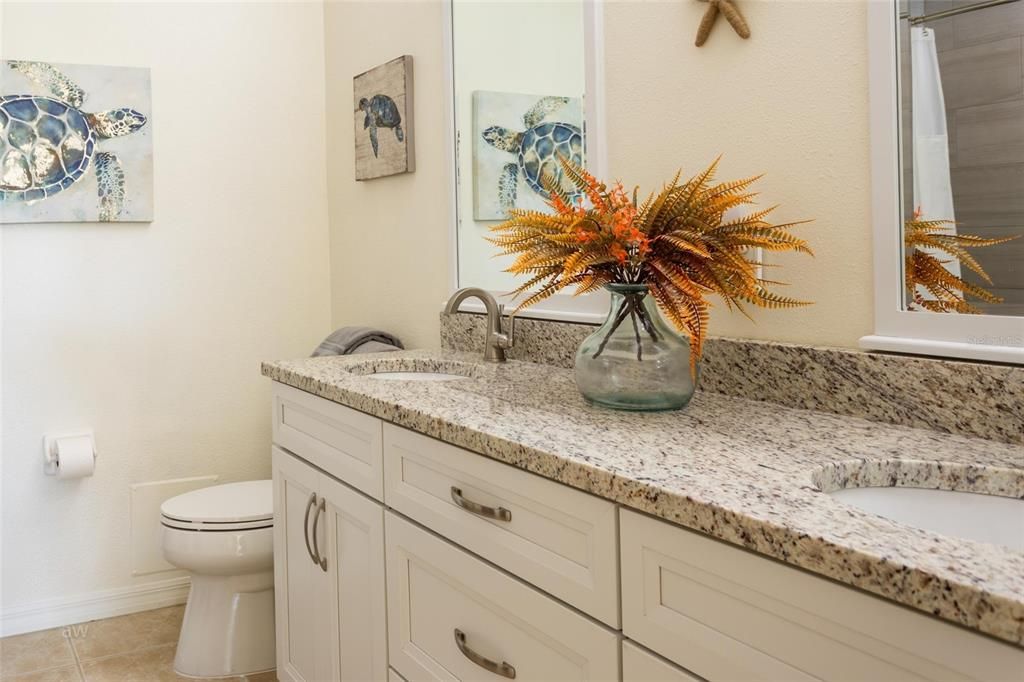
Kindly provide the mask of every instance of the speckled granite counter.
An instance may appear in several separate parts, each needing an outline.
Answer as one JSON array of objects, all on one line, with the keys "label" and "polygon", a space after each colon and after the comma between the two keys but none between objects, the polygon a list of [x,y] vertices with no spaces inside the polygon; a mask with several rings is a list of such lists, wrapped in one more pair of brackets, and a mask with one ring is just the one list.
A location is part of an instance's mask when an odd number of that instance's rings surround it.
[{"label": "speckled granite counter", "polygon": [[[1024,497],[1024,447],[804,410],[699,391],[684,412],[652,414],[621,413],[587,406],[576,390],[571,371],[522,361],[490,366],[479,362],[479,355],[437,351],[407,351],[389,354],[307,359],[263,364],[264,376],[504,462],[1011,642],[1024,647],[1024,552],[953,538],[889,521],[838,502],[822,492],[854,481],[969,489]],[[448,382],[379,381],[366,375],[374,371],[446,371],[468,377]]]},{"label": "speckled granite counter", "polygon": [[[939,358],[931,358],[712,336],[707,339],[701,362],[701,390],[893,424],[1024,445],[1024,367]],[[518,320],[516,346],[508,351],[510,358],[572,369],[576,350],[597,325],[524,318]],[[484,347],[486,317],[473,313],[440,314],[441,348],[453,351],[470,351]]]}]

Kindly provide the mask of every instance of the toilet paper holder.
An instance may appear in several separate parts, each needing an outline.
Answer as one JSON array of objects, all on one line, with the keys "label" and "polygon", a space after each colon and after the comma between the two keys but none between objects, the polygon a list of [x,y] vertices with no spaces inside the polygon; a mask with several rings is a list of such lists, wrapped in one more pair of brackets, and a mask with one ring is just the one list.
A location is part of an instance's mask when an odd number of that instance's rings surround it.
[{"label": "toilet paper holder", "polygon": [[43,447],[44,453],[44,472],[48,475],[57,475],[59,468],[59,442],[73,439],[88,438],[94,461],[97,457],[94,435],[92,431],[82,431],[82,432],[63,434],[44,437]]}]

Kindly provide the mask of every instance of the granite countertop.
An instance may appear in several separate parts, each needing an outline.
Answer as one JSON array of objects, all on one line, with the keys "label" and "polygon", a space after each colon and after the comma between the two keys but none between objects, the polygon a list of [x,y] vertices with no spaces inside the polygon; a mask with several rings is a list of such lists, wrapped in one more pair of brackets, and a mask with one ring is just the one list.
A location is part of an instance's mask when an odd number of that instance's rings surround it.
[{"label": "granite countertop", "polygon": [[[500,364],[482,364],[479,355],[441,351],[405,351],[384,354],[306,359],[264,363],[264,376],[506,463],[856,587],[1024,647],[1024,552],[937,534],[878,517],[835,500],[824,492],[852,484],[903,485],[970,490],[1024,498],[1024,447],[788,407],[699,391],[685,411],[647,414],[611,411],[587,405],[578,392],[570,370],[517,361]],[[366,376],[376,371],[443,371],[468,377],[448,382],[383,381]]]}]

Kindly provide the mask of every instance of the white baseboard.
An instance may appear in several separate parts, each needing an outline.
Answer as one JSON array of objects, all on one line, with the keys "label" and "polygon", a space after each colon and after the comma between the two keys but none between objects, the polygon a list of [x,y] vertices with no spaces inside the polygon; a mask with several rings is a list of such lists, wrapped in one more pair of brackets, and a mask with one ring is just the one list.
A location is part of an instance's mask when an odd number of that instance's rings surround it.
[{"label": "white baseboard", "polygon": [[124,588],[118,588],[71,596],[44,600],[24,605],[0,609],[0,637],[65,626],[86,621],[116,616],[185,603],[189,592],[189,579],[187,575]]}]

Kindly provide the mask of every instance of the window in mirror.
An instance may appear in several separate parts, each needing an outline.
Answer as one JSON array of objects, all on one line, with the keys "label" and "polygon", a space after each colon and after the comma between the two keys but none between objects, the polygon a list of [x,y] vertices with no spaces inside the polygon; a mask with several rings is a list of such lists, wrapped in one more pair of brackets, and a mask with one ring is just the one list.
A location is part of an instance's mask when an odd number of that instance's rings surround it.
[{"label": "window in mirror", "polygon": [[1019,361],[1024,353],[1024,58],[1024,0],[901,0],[871,4],[871,27],[873,172],[876,243],[876,335],[865,339],[864,345],[875,348]]},{"label": "window in mirror", "polygon": [[[1024,82],[1021,71],[1024,30],[1024,2],[952,2],[948,0],[909,0],[900,16],[901,105],[904,134],[902,161],[904,177],[903,212],[909,261],[904,266],[928,279],[928,268],[938,261],[944,270],[932,274],[939,293],[920,283],[905,294],[905,309],[984,313],[991,315],[1024,315],[1024,238],[1024,214]],[[963,302],[941,300],[943,288],[956,283],[946,272],[969,286]],[[949,221],[943,228],[916,228],[914,221]]]}]

